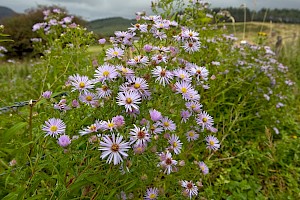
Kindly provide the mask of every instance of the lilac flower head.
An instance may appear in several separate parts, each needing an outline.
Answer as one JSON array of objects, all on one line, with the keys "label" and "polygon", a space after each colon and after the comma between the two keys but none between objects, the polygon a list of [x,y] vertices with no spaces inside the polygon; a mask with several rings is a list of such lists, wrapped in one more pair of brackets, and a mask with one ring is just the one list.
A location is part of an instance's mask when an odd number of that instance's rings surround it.
[{"label": "lilac flower head", "polygon": [[113,164],[116,165],[123,161],[122,157],[126,157],[125,158],[129,155],[125,152],[128,151],[130,148],[129,143],[123,141],[123,136],[115,135],[114,132],[111,136],[106,135],[103,137],[103,141],[100,142],[100,146],[99,150],[103,152],[102,153],[100,157],[103,159],[107,157],[108,157],[106,162],[110,164],[113,160]]},{"label": "lilac flower head", "polygon": [[46,99],[50,99],[52,94],[52,91],[46,91],[42,93],[42,97]]},{"label": "lilac flower head", "polygon": [[220,147],[219,140],[214,136],[210,135],[205,138],[205,139],[207,147],[207,148],[215,151],[219,149]]},{"label": "lilac flower head", "polygon": [[111,48],[107,49],[106,54],[107,59],[109,59],[116,58],[121,59],[124,54],[124,50],[118,47],[113,47],[115,48]]},{"label": "lilac flower head", "polygon": [[125,120],[123,116],[119,115],[118,115],[114,117],[113,116],[112,120],[115,124],[117,128],[121,127],[125,125]]},{"label": "lilac flower head", "polygon": [[201,161],[197,163],[199,164],[198,165],[202,173],[205,175],[209,173],[209,169],[205,163]]},{"label": "lilac flower head", "polygon": [[149,111],[151,119],[151,120],[155,122],[161,120],[162,118],[161,112],[158,111],[154,109],[150,109]]},{"label": "lilac flower head", "polygon": [[49,135],[53,137],[57,137],[60,133],[61,134],[65,133],[66,126],[64,122],[60,119],[56,118],[52,118],[47,121],[45,121],[45,125],[43,125],[42,130],[46,132],[47,134],[45,136]]},{"label": "lilac flower head", "polygon": [[71,142],[70,137],[67,135],[61,135],[58,139],[58,144],[62,147],[67,147]]},{"label": "lilac flower head", "polygon": [[98,43],[101,44],[105,44],[106,43],[106,39],[104,38],[102,38],[98,40]]},{"label": "lilac flower head", "polygon": [[144,197],[145,200],[156,200],[158,196],[158,189],[156,188],[148,188]]},{"label": "lilac flower head", "polygon": [[143,49],[147,52],[151,52],[151,51],[153,47],[151,45],[147,44],[145,45],[144,45]]},{"label": "lilac flower head", "polygon": [[187,181],[183,180],[182,182],[181,180],[181,185],[184,189],[183,193],[191,199],[193,195],[194,196],[197,196],[198,194],[198,189],[196,185],[191,181]]},{"label": "lilac flower head", "polygon": [[182,110],[181,112],[181,116],[182,120],[181,121],[185,123],[186,123],[187,119],[189,119],[189,117],[193,114],[191,113],[187,110]]}]

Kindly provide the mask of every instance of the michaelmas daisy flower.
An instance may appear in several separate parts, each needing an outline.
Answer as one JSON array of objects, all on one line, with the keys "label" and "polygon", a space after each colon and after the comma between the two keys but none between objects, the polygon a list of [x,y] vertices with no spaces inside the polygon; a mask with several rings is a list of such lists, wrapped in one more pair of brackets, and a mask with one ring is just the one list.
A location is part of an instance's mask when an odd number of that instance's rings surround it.
[{"label": "michaelmas daisy flower", "polygon": [[123,161],[122,157],[126,158],[129,155],[125,152],[128,151],[130,148],[130,146],[128,142],[126,142],[122,141],[123,137],[118,135],[116,137],[114,133],[110,136],[106,135],[103,137],[103,141],[100,142],[100,145],[99,150],[103,152],[102,153],[100,157],[103,159],[107,157],[108,157],[106,162],[110,164],[113,160],[114,165],[116,165]]}]

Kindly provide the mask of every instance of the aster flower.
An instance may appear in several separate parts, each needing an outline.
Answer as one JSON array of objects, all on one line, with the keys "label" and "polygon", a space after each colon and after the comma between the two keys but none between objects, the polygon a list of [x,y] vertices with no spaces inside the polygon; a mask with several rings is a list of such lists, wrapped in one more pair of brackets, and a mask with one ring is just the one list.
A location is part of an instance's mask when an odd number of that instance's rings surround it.
[{"label": "aster flower", "polygon": [[107,157],[108,156],[106,163],[111,163],[113,159],[114,166],[115,165],[116,165],[123,161],[122,157],[126,158],[129,155],[125,152],[128,151],[130,148],[129,143],[127,142],[122,141],[123,137],[124,136],[119,135],[115,136],[114,132],[113,134],[109,136],[104,134],[103,141],[100,142],[100,146],[99,150],[102,151],[101,156],[99,156],[103,159]]},{"label": "aster flower", "polygon": [[187,110],[182,110],[181,113],[181,118],[182,118],[181,122],[187,123],[186,122],[192,114],[193,113],[191,113]]},{"label": "aster flower", "polygon": [[78,74],[74,75],[69,77],[70,85],[73,86],[72,91],[78,90],[80,92],[88,92],[89,90],[94,88],[94,84],[93,81],[89,80],[90,79],[86,76],[81,76]]},{"label": "aster flower", "polygon": [[95,74],[96,80],[101,82],[104,83],[104,81],[108,80],[109,81],[113,80],[113,79],[117,78],[118,74],[119,75],[117,71],[116,70],[115,66],[109,65],[106,64],[101,66],[96,69]]},{"label": "aster flower", "polygon": [[144,197],[145,200],[156,200],[158,196],[158,189],[156,188],[148,188]]},{"label": "aster flower", "polygon": [[58,141],[57,141],[60,146],[63,147],[67,147],[70,143],[71,145],[71,140],[69,136],[67,135],[61,135],[58,139]]},{"label": "aster flower", "polygon": [[120,65],[116,66],[116,67],[120,72],[121,75],[126,77],[128,79],[132,77],[133,75],[134,77],[134,73],[135,73],[132,69],[124,67]]},{"label": "aster flower", "polygon": [[152,48],[153,49],[152,45],[146,44],[146,46],[145,44],[143,48],[145,52],[151,52]]},{"label": "aster flower", "polygon": [[162,62],[167,63],[168,62],[167,58],[168,60],[167,56],[165,56],[161,54],[156,54],[152,56],[151,59],[155,64],[158,64]]},{"label": "aster flower", "polygon": [[170,21],[168,20],[163,20],[159,19],[161,20],[156,20],[154,21],[154,25],[153,26],[158,29],[169,29],[170,25]]},{"label": "aster flower", "polygon": [[196,102],[200,100],[200,96],[196,90],[192,88],[192,89],[188,91],[190,92],[184,93],[182,95],[183,99],[187,100],[188,101],[196,101]]},{"label": "aster flower", "polygon": [[136,143],[138,145],[143,144],[141,145],[146,145],[148,141],[149,143],[150,141],[150,136],[147,129],[144,127],[140,128],[138,127],[134,124],[135,129],[131,129],[130,133],[128,134],[132,135],[130,137],[130,144]]},{"label": "aster flower", "polygon": [[201,111],[200,115],[199,113],[196,119],[198,125],[202,126],[202,129],[207,128],[213,126],[214,121],[212,117],[205,111]]},{"label": "aster flower", "polygon": [[54,109],[56,109],[62,111],[66,111],[71,109],[66,103],[66,99],[62,99],[58,102],[60,103],[54,104]]},{"label": "aster flower", "polygon": [[113,132],[113,130],[117,128],[117,126],[114,120],[109,120],[107,121],[103,121],[103,129],[106,130],[111,130],[109,131]]},{"label": "aster flower", "polygon": [[179,154],[181,151],[183,142],[182,144],[181,141],[180,141],[178,136],[174,134],[173,133],[168,141],[171,146],[168,148],[173,150],[175,154]]},{"label": "aster flower", "polygon": [[98,43],[101,44],[105,44],[106,43],[106,39],[104,38],[102,38],[98,40]]},{"label": "aster flower", "polygon": [[196,76],[197,78],[197,80],[205,80],[205,82],[208,78],[209,72],[205,67],[201,67],[194,65],[189,69],[191,70],[189,70],[191,74]]},{"label": "aster flower", "polygon": [[189,102],[188,102],[185,104],[186,106],[190,111],[198,113],[201,112],[202,104],[198,103],[200,102],[195,101],[191,101]]},{"label": "aster flower", "polygon": [[132,86],[130,87],[132,91],[136,91],[139,92],[140,95],[144,94],[143,93],[142,91],[148,90],[148,84],[144,78],[136,77],[134,76],[128,79],[128,85]]},{"label": "aster flower", "polygon": [[136,143],[135,145],[134,143],[133,150],[135,154],[140,154],[144,153],[145,149],[147,146],[146,144],[140,144],[142,143],[138,144]]},{"label": "aster flower", "polygon": [[155,122],[162,119],[162,117],[161,112],[158,111],[154,109],[150,109],[149,111],[151,120]]},{"label": "aster flower", "polygon": [[164,128],[160,126],[161,122],[155,122],[157,123],[150,125],[149,123],[147,127],[148,129],[149,131],[150,129],[151,134],[161,134],[164,130]]},{"label": "aster flower", "polygon": [[220,147],[219,140],[214,136],[210,135],[205,138],[205,139],[207,147],[207,148],[215,151],[219,149]]},{"label": "aster flower", "polygon": [[98,103],[98,99],[97,95],[91,92],[86,92],[82,94],[80,94],[79,99],[82,102],[88,105],[93,107],[97,107],[99,102]]},{"label": "aster flower", "polygon": [[189,142],[192,141],[197,140],[199,138],[199,134],[198,134],[193,130],[191,130],[187,132],[186,135],[187,139]]},{"label": "aster flower", "polygon": [[52,91],[46,91],[42,93],[42,97],[46,99],[50,99],[52,94]]},{"label": "aster flower", "polygon": [[117,104],[121,106],[125,106],[126,112],[131,111],[129,112],[133,111],[133,109],[139,110],[139,106],[136,104],[140,104],[141,102],[141,97],[138,92],[134,91],[125,91],[123,92],[119,92],[117,98]]},{"label": "aster flower", "polygon": [[118,115],[114,117],[113,116],[112,120],[115,124],[116,128],[119,128],[125,125],[125,120],[123,116],[119,115]]},{"label": "aster flower", "polygon": [[147,28],[147,24],[142,24],[136,23],[138,24],[134,24],[133,27],[128,28],[130,31],[135,32],[137,30],[141,31],[142,32],[148,32]]},{"label": "aster flower", "polygon": [[183,95],[184,99],[186,99],[192,91],[193,90],[192,85],[188,82],[183,81],[179,82],[176,82],[175,84],[175,88],[177,92],[175,93],[179,93]]},{"label": "aster flower", "polygon": [[160,166],[164,169],[164,173],[166,174],[170,174],[171,172],[176,170],[177,161],[172,159],[172,155],[168,150],[166,153],[162,153],[158,156],[160,156],[161,163],[160,161],[159,166]]},{"label": "aster flower", "polygon": [[147,56],[141,55],[137,55],[139,56],[135,56],[133,59],[129,59],[127,62],[127,64],[133,66],[142,67],[147,66],[149,62],[149,58]]},{"label": "aster flower", "polygon": [[190,54],[194,52],[199,51],[201,44],[199,41],[194,41],[196,42],[192,41],[186,41],[184,44],[184,46],[182,46],[186,52],[190,53]]},{"label": "aster flower", "polygon": [[111,96],[112,92],[112,90],[105,84],[103,85],[99,88],[96,88],[97,92],[97,96],[100,98],[106,98]]},{"label": "aster flower", "polygon": [[199,39],[198,35],[200,34],[196,32],[189,29],[187,29],[182,32],[182,37],[184,37],[186,39],[194,41],[198,41]]},{"label": "aster flower", "polygon": [[173,78],[173,74],[169,71],[165,69],[167,68],[163,68],[160,66],[156,66],[156,68],[152,70],[152,73],[155,78],[156,76],[156,83],[158,80],[159,84],[160,84],[164,86],[165,86],[167,83],[168,85]]},{"label": "aster flower", "polygon": [[159,39],[162,40],[167,38],[167,36],[165,32],[163,31],[155,30],[154,32],[153,30],[153,35],[154,37]]},{"label": "aster flower", "polygon": [[197,196],[198,194],[198,189],[196,185],[191,181],[187,181],[183,180],[182,182],[181,180],[181,185],[184,189],[183,193],[188,196],[189,196],[190,200],[192,197],[193,196]]},{"label": "aster flower", "polygon": [[172,131],[176,130],[176,125],[172,120],[167,117],[164,117],[160,120],[162,121],[158,124],[161,125],[164,129],[165,131],[170,130],[168,131]]},{"label": "aster flower", "polygon": [[98,131],[101,127],[102,120],[101,122],[97,121],[95,123],[90,125],[91,126],[87,126],[87,128],[83,128],[85,129],[79,131],[79,134],[82,136],[87,134],[94,133],[98,132]]},{"label": "aster flower", "polygon": [[201,161],[197,163],[199,164],[198,165],[202,173],[205,175],[209,173],[209,169],[205,163]]},{"label": "aster flower", "polygon": [[46,132],[45,138],[48,134],[49,135],[53,137],[57,137],[60,133],[61,134],[65,133],[66,126],[64,122],[60,119],[56,118],[52,118],[47,121],[45,121],[45,124],[47,125],[43,125],[42,130]]},{"label": "aster flower", "polygon": [[176,79],[178,80],[187,82],[191,82],[192,80],[191,76],[186,70],[179,68],[180,69],[176,69],[173,71],[173,75],[178,78]]},{"label": "aster flower", "polygon": [[121,59],[124,54],[124,50],[118,47],[113,47],[115,48],[110,48],[106,50],[106,55],[107,59],[109,59],[116,58]]}]

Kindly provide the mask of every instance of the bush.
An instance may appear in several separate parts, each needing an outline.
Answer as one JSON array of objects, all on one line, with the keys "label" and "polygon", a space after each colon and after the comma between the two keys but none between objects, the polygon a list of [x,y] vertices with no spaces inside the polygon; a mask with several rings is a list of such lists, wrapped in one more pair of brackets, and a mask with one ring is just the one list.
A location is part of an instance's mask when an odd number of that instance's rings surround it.
[{"label": "bush", "polygon": [[[33,25],[44,21],[44,16],[43,11],[48,10],[59,9],[64,16],[68,16],[68,12],[64,8],[60,8],[56,6],[40,6],[37,8],[29,9],[23,14],[18,14],[8,18],[3,19],[1,22],[5,27],[5,33],[11,36],[11,38],[14,42],[4,44],[4,46],[8,51],[4,54],[9,58],[15,57],[21,59],[24,57],[28,57],[33,56],[41,52],[34,52],[33,44],[32,39],[39,36],[34,32],[32,30]],[[73,22],[84,25],[82,24],[86,23],[79,17],[74,17]]]}]

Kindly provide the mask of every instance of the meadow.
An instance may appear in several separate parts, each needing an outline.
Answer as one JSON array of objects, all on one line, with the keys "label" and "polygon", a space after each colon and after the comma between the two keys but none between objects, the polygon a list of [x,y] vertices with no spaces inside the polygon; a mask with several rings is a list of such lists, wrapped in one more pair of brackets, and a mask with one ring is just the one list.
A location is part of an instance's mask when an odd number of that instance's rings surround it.
[{"label": "meadow", "polygon": [[[95,42],[92,34],[82,27],[73,25],[54,10],[47,12],[47,20],[37,28],[44,43],[37,42],[35,48],[44,54],[40,59],[16,61],[1,61],[0,69],[0,198],[7,199],[193,199],[300,199],[300,161],[299,124],[300,48],[299,25],[256,23],[247,23],[246,33],[242,24],[237,23],[234,29],[228,24],[214,25],[212,21],[205,4],[196,3],[188,6],[181,19],[176,22],[166,13],[156,16],[136,16],[141,19],[126,32],[117,32],[113,38]],[[279,35],[284,38],[280,51],[275,53],[274,40]],[[52,18],[60,21],[63,26],[51,26],[49,22]],[[267,35],[257,34],[264,31]],[[235,31],[235,36],[229,35]]]}]

